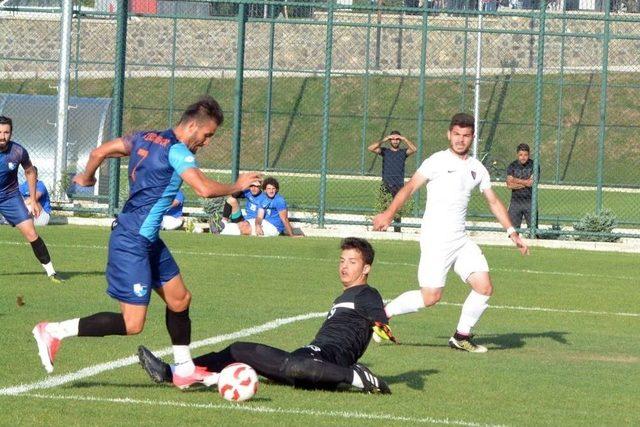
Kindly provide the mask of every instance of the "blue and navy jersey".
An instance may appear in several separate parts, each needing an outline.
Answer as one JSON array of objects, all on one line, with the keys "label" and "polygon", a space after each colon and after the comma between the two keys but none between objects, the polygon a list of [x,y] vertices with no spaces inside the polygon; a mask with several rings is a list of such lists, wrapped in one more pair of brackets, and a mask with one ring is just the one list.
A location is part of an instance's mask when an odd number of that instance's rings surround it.
[{"label": "blue and navy jersey", "polygon": [[119,225],[131,232],[138,233],[152,242],[157,240],[163,216],[176,196],[182,182],[180,175],[189,168],[197,167],[194,156],[184,143],[178,141],[172,129],[160,132],[156,131],[146,131],[133,134],[124,138],[125,143],[128,148],[130,158],[128,171],[130,192],[129,197],[117,219]]},{"label": "blue and navy jersey", "polygon": [[184,196],[183,191],[179,190],[174,198],[174,202],[176,201],[179,203],[175,206],[173,206],[173,202],[164,214],[166,216],[171,216],[176,218],[180,218],[183,214],[184,200]]},{"label": "blue and navy jersey", "polygon": [[279,213],[280,212],[287,209],[287,205],[285,199],[277,192],[273,199],[272,199],[265,195],[265,197],[261,204],[261,208],[265,210],[264,219],[276,227],[276,228],[281,234],[284,230],[284,224],[281,219]]},{"label": "blue and navy jersey", "polygon": [[259,209],[266,198],[265,192],[262,192],[257,195],[253,195],[250,190],[244,190],[243,196],[246,200],[245,209],[246,214],[243,216],[247,219],[251,219],[256,218]]},{"label": "blue and navy jersey", "polygon": [[0,152],[0,200],[13,196],[18,192],[18,180],[17,176],[18,172],[18,166],[21,165],[26,170],[32,166],[27,150],[19,144],[10,140],[7,148],[4,152]]},{"label": "blue and navy jersey", "polygon": [[[36,193],[42,193],[38,201],[42,207],[45,212],[51,213],[51,209],[50,198],[48,191],[45,185],[42,181],[38,180],[36,183]],[[19,185],[19,190],[23,198],[29,198],[30,194],[27,180]]]}]

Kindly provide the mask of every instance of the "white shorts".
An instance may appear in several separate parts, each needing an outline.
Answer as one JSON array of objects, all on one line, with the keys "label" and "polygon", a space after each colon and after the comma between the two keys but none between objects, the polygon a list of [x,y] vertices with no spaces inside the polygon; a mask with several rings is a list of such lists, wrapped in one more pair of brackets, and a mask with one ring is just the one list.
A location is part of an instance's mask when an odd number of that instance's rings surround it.
[{"label": "white shorts", "polygon": [[[265,237],[270,237],[279,236],[280,234],[276,227],[266,220],[263,219],[262,224],[263,233]],[[252,235],[256,235],[255,230],[255,218],[253,218],[248,220],[251,226],[252,230]]]},{"label": "white shorts", "polygon": [[465,236],[465,238],[450,242],[420,242],[421,254],[418,272],[418,279],[420,287],[436,288],[440,288],[445,286],[447,274],[453,264],[455,271],[464,283],[473,272],[489,272],[488,263],[480,248],[471,240]]},{"label": "white shorts", "polygon": [[37,226],[47,226],[50,220],[50,214],[42,210],[39,216],[35,218],[34,219],[34,225]]}]

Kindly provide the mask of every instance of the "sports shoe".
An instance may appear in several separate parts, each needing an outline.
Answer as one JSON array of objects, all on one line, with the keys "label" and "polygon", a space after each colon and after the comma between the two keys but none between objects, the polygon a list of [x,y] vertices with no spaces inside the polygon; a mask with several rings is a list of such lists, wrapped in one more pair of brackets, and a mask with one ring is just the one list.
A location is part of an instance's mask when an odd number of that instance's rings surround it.
[{"label": "sports shoe", "polygon": [[469,335],[468,337],[464,338],[458,335],[458,339],[454,334],[449,340],[449,346],[454,349],[475,353],[484,353],[489,350],[484,346],[475,344],[472,340],[473,335]]},{"label": "sports shoe", "polygon": [[165,363],[144,346],[138,346],[138,355],[139,363],[152,380],[157,383],[162,383],[164,382],[171,383],[173,378],[172,372],[169,364]]},{"label": "sports shoe", "polygon": [[194,384],[202,384],[206,386],[210,386],[216,384],[218,380],[219,374],[217,373],[210,372],[205,368],[200,366],[196,366],[194,372],[188,376],[183,377],[173,373],[172,378],[173,384],[177,387],[181,389],[186,389],[190,387]]},{"label": "sports shoe", "polygon": [[38,352],[42,363],[47,373],[53,373],[53,365],[56,354],[60,346],[61,340],[52,337],[46,330],[47,322],[38,323],[33,329],[32,332],[38,347]]},{"label": "sports shoe", "polygon": [[64,283],[65,280],[56,273],[55,273],[52,275],[48,276],[49,278],[53,283],[60,284]]},{"label": "sports shoe", "polygon": [[209,222],[209,228],[211,233],[216,234],[220,234],[224,228],[225,227],[225,223],[222,219],[222,217],[218,212],[214,212],[211,216]]},{"label": "sports shoe", "polygon": [[359,376],[364,386],[363,391],[366,393],[370,393],[391,394],[391,391],[388,385],[380,378],[376,376],[365,366],[361,364],[354,364],[352,367]]}]

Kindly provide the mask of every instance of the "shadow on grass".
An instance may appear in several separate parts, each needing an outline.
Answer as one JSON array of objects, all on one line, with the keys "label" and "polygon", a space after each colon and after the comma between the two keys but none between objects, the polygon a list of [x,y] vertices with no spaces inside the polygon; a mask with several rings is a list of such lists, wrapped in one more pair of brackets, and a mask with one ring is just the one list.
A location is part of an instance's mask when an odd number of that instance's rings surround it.
[{"label": "shadow on grass", "polygon": [[[525,347],[527,339],[547,338],[562,344],[569,344],[565,337],[569,332],[547,331],[549,332],[531,333],[517,333],[480,335],[476,336],[473,341],[479,344],[484,345],[490,350],[504,350]],[[401,345],[415,347],[449,347],[448,342],[449,336],[436,337],[442,341],[436,344],[432,343],[401,342]]]},{"label": "shadow on grass", "polygon": [[403,373],[398,375],[392,376],[386,376],[382,377],[389,385],[405,383],[409,388],[416,390],[424,390],[425,386],[425,378],[431,375],[439,373],[440,371],[436,369],[423,369],[421,370],[414,370]]},{"label": "shadow on grass", "polygon": [[[66,271],[57,272],[57,276],[66,281],[70,279],[75,277],[88,276],[104,276],[106,272],[102,271]],[[38,276],[45,277],[44,271],[23,271],[19,272],[7,274],[7,276]]]}]

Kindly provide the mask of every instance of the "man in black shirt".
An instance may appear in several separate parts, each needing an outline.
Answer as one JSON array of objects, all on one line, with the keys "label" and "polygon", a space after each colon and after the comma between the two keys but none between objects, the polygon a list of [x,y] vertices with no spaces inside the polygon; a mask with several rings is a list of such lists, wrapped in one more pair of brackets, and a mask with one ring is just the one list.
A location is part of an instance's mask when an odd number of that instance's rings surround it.
[{"label": "man in black shirt", "polygon": [[517,150],[517,159],[508,166],[506,183],[508,188],[512,190],[512,195],[508,211],[511,222],[515,228],[521,228],[523,216],[529,228],[531,225],[531,200],[533,180],[533,170],[534,164],[530,157],[530,150],[528,145],[523,143],[518,145]]},{"label": "man in black shirt", "polygon": [[[333,390],[341,384],[352,385],[369,393],[391,394],[388,385],[357,361],[364,353],[374,332],[383,337],[395,341],[387,325],[388,321],[381,296],[377,290],[367,284],[367,279],[374,257],[374,250],[366,240],[357,238],[347,238],[342,241],[339,273],[344,292],[337,298],[312,342],[308,345],[290,352],[258,343],[236,342],[219,352],[212,352],[194,359],[195,364],[212,372],[218,372],[231,363],[246,363],[255,369],[257,373],[275,382],[303,388]],[[154,356],[149,350],[141,346],[138,353],[141,365],[155,382],[172,382],[171,367]]]},{"label": "man in black shirt", "polygon": [[[382,178],[381,191],[383,195],[388,194],[387,198],[391,201],[404,185],[406,159],[417,151],[416,146],[408,139],[401,135],[399,131],[394,130],[382,140],[371,144],[368,148],[369,151],[382,157]],[[400,148],[401,141],[405,143],[408,148]],[[400,223],[400,216],[395,216],[394,220]],[[389,142],[389,147],[381,147],[385,142]],[[394,227],[394,231],[401,231],[400,227]]]}]

